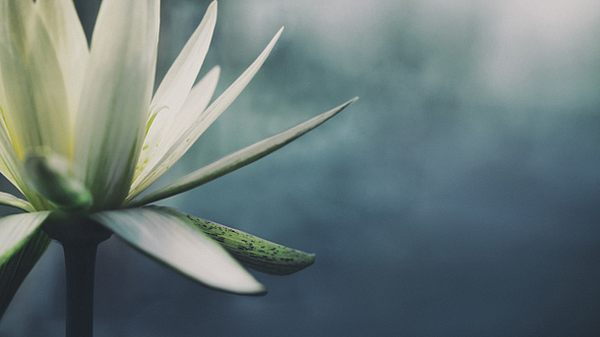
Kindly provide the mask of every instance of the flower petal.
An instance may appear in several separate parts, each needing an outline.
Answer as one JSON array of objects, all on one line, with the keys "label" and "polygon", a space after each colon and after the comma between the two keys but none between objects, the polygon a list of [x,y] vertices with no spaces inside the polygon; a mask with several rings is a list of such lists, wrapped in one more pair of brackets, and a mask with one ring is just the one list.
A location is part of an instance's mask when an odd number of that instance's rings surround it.
[{"label": "flower petal", "polygon": [[158,208],[142,208],[100,212],[91,216],[132,246],[188,277],[207,286],[231,292],[245,294],[255,294],[264,293],[265,289],[218,244],[196,228],[185,222],[178,217]]},{"label": "flower petal", "polygon": [[0,80],[0,173],[18,189],[22,192],[25,186],[21,178],[20,170],[18,165],[18,161],[12,145],[5,122],[3,108],[4,104],[2,83]]},{"label": "flower petal", "polygon": [[36,4],[39,14],[47,29],[57,54],[57,58],[60,64],[64,78],[69,108],[71,128],[75,120],[75,114],[77,113],[81,90],[83,84],[85,71],[89,55],[89,50],[85,34],[74,5],[73,0],[37,0]]},{"label": "flower petal", "polygon": [[69,126],[67,97],[62,72],[54,46],[45,27],[36,10],[33,1],[7,0],[0,2],[0,58],[0,79],[3,83],[5,106],[2,107],[5,123],[17,155],[21,160],[29,149],[39,147],[50,147],[56,152],[66,156],[70,154],[71,134]]},{"label": "flower petal", "polygon": [[17,251],[6,261],[0,267],[0,319],[2,316],[22,283],[31,270],[45,251],[49,244],[50,240],[42,230],[38,229],[30,238],[28,242]]},{"label": "flower petal", "polygon": [[[136,177],[131,187],[130,194],[136,193],[147,186],[152,169],[159,159],[165,156],[167,151],[179,140],[179,136],[187,131],[187,129],[198,117],[205,109],[213,95],[217,85],[221,69],[217,66],[207,73],[198,84],[195,85],[189,94],[183,107],[178,111],[172,114],[159,114],[153,122],[145,139],[136,170]],[[169,121],[164,118],[159,119],[160,116],[164,117],[167,115],[171,117]]]},{"label": "flower petal", "polygon": [[[177,139],[177,135],[181,134],[189,124],[193,122],[194,116],[205,109],[213,94],[217,84],[220,71],[218,67],[214,68],[194,87],[194,91],[190,92],[208,51],[215,27],[217,14],[217,2],[213,1],[208,8],[203,19],[182,50],[162,81],[152,101],[149,119],[151,122],[137,163],[134,182],[130,190],[135,190],[138,184],[142,179],[136,179],[140,174],[147,177],[148,171],[144,170],[153,159],[162,157]],[[187,109],[182,112],[182,105],[194,104],[194,109]]]},{"label": "flower petal", "polygon": [[7,217],[0,218],[0,265],[4,265],[6,261],[22,247],[34,234],[37,229],[41,226],[43,222],[48,216],[50,212],[37,212],[35,213],[27,213],[5,216]]},{"label": "flower petal", "polygon": [[0,192],[0,205],[8,206],[11,207],[23,210],[27,212],[33,212],[34,210],[33,206],[28,202],[13,195],[8,193],[2,192]]},{"label": "flower petal", "polygon": [[217,4],[215,0],[209,6],[203,19],[174,62],[165,76],[156,92],[152,101],[151,108],[152,111],[158,111],[157,120],[159,125],[175,120],[175,114],[179,111],[190,91],[194,83],[206,56],[213,34],[216,22],[217,10]]},{"label": "flower petal", "polygon": [[1,81],[0,83],[0,173],[22,193],[29,201],[12,200],[12,206],[28,211],[45,208],[45,201],[36,193],[30,187],[23,178],[22,165],[17,157],[8,134],[7,127],[3,115],[1,94],[2,94]]},{"label": "flower petal", "polygon": [[127,194],[145,131],[145,125],[154,81],[159,22],[159,0],[138,0],[134,1],[104,0],[101,6],[92,40],[91,53],[79,108],[76,133],[77,137],[75,160],[82,165],[82,179],[93,194],[95,206],[99,208],[117,207]]},{"label": "flower petal", "polygon": [[256,143],[220,159],[202,168],[179,179],[167,186],[156,191],[152,192],[140,199],[129,203],[130,206],[139,206],[170,197],[197,187],[203,184],[251,163],[267,155],[284,146],[320,125],[338,113],[357,100],[359,98],[354,98],[337,107],[276,135]]},{"label": "flower petal", "polygon": [[231,104],[249,83],[265,61],[279,38],[283,30],[283,26],[271,40],[267,46],[257,58],[240,76],[237,80],[233,83],[209,106],[207,110],[201,113],[195,121],[186,127],[186,131],[182,134],[178,135],[178,139],[172,143],[162,156],[154,158],[152,162],[147,164],[139,178],[141,179],[135,193],[129,193],[129,200],[141,192],[155,181],[163,174],[176,162],[180,159],[202,134]]},{"label": "flower petal", "polygon": [[313,264],[315,260],[315,254],[311,254],[283,246],[230,227],[225,226],[217,223],[186,214],[181,213],[171,208],[161,208],[189,223],[220,243],[229,253],[249,267],[262,272],[277,275],[285,275],[297,272]]}]

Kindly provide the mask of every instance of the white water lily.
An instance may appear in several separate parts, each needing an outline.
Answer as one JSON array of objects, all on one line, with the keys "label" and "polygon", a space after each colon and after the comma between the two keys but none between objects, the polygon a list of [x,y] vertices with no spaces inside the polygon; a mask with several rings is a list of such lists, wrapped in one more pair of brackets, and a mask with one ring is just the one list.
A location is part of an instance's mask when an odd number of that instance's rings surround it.
[{"label": "white water lily", "polygon": [[[137,249],[207,286],[238,293],[261,293],[265,288],[240,265],[239,261],[263,271],[279,274],[294,272],[312,263],[315,256],[278,245],[206,220],[198,219],[170,209],[145,205],[191,189],[255,161],[299,137],[329,119],[355,100],[350,101],[279,134],[231,154],[164,187],[140,197],[155,181],[177,162],[202,134],[235,99],[248,84],[265,61],[281,34],[280,29],[253,63],[219,96],[211,102],[219,76],[219,68],[215,67],[196,83],[196,79],[209,47],[216,21],[217,5],[215,1],[153,94],[159,26],[159,0],[103,0],[89,48],[72,0],[0,0],[0,171],[16,188],[22,196],[0,193],[0,203],[26,212],[0,218],[0,310],[4,309],[21,282],[46,248],[49,240],[43,229],[44,223],[54,214],[83,217],[97,222]],[[253,249],[263,244],[273,252],[269,254]]]}]

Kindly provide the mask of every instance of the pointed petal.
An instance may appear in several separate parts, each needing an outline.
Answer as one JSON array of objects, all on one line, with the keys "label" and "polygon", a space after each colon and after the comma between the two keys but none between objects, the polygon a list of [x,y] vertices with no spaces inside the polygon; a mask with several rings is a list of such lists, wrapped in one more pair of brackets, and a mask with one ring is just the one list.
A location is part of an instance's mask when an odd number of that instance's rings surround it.
[{"label": "pointed petal", "polygon": [[161,208],[189,223],[220,243],[229,253],[249,267],[262,272],[277,275],[285,275],[297,272],[313,264],[315,260],[315,255],[280,245],[233,228],[228,227],[214,222],[179,212],[170,208]]},{"label": "pointed petal", "polygon": [[30,239],[48,216],[50,212],[38,212],[36,213],[27,213],[5,216],[7,217],[0,218],[0,265],[3,265],[7,261]]},{"label": "pointed petal", "polygon": [[[183,107],[178,111],[172,114],[159,114],[153,122],[145,139],[144,145],[136,169],[136,177],[131,187],[131,193],[135,193],[144,187],[148,180],[148,176],[159,159],[165,156],[167,151],[179,140],[179,136],[185,132],[203,112],[213,95],[217,85],[221,69],[217,66],[207,73],[198,84],[195,85],[187,98]],[[169,116],[169,121],[164,117]]]},{"label": "pointed petal", "polygon": [[84,186],[82,182],[75,178],[69,162],[58,155],[50,153],[29,154],[25,162],[25,166],[28,180],[36,191],[43,196],[54,205],[61,209],[70,210],[81,210],[89,208],[92,203],[92,197],[88,189]]},{"label": "pointed petal", "polygon": [[3,109],[5,122],[17,156],[22,159],[27,150],[36,147],[51,147],[55,152],[65,155],[69,155],[71,133],[68,127],[68,110],[67,97],[62,73],[55,48],[41,19],[35,9],[32,1],[7,0],[0,2],[0,39],[3,43],[0,47],[0,80],[4,85]]},{"label": "pointed petal", "polygon": [[241,74],[239,78],[224,91],[193,123],[189,125],[185,133],[181,134],[169,149],[165,151],[163,156],[155,158],[153,163],[148,164],[144,171],[141,175],[145,181],[140,183],[141,186],[136,189],[136,193],[130,193],[130,199],[134,197],[150,185],[163,174],[176,162],[182,157],[202,134],[230,105],[239,95],[249,83],[264,63],[283,31],[283,26],[275,35],[267,46],[254,62]]},{"label": "pointed petal", "polygon": [[126,1],[118,0],[104,0],[101,5],[92,41],[90,60],[82,93],[77,122],[77,139],[75,161],[82,164],[82,179],[93,194],[95,206],[102,208],[118,206],[127,194],[145,131],[145,126],[153,85],[155,69],[159,22],[159,0],[147,0]]},{"label": "pointed petal", "polygon": [[139,200],[130,203],[131,206],[135,206],[144,205],[159,200],[164,199],[189,190],[201,185],[251,163],[267,155],[284,146],[325,122],[358,99],[354,98],[333,109],[323,113],[309,120],[276,135],[256,143],[220,159],[204,167],[177,180],[173,183],[167,186],[149,194]]},{"label": "pointed petal", "polygon": [[33,206],[28,202],[13,195],[8,193],[2,192],[0,192],[0,205],[8,206],[11,207],[23,210],[27,212],[33,212],[34,210]]},{"label": "pointed petal", "polygon": [[256,294],[264,292],[264,287],[259,283],[234,259],[217,243],[192,226],[173,215],[158,208],[140,208],[101,212],[91,217],[102,224],[132,246],[188,277],[210,287],[241,294]]},{"label": "pointed petal", "polygon": [[8,132],[4,116],[4,111],[6,108],[6,100],[2,78],[1,67],[0,68],[0,173],[15,186],[17,185],[17,177],[18,173],[14,172],[16,167],[16,156]]},{"label": "pointed petal", "polygon": [[39,259],[45,251],[50,241],[46,234],[42,230],[38,229],[31,237],[28,242],[6,261],[0,267],[0,319],[5,311],[22,283]]},{"label": "pointed petal", "polygon": [[172,120],[174,114],[180,109],[184,102],[194,83],[206,56],[213,34],[216,22],[217,10],[217,2],[212,2],[208,8],[203,19],[174,62],[162,81],[152,101],[152,111],[158,111],[157,121],[163,122],[163,118],[167,121]]},{"label": "pointed petal", "polygon": [[36,5],[40,16],[47,28],[50,37],[57,53],[64,78],[69,108],[71,128],[75,120],[86,67],[89,56],[89,50],[85,34],[74,5],[73,0],[37,0]]},{"label": "pointed petal", "polygon": [[2,107],[4,106],[2,97],[3,93],[2,83],[0,80],[0,173],[19,190],[23,193],[24,182],[22,181],[17,158],[8,133],[4,117],[4,111]]}]

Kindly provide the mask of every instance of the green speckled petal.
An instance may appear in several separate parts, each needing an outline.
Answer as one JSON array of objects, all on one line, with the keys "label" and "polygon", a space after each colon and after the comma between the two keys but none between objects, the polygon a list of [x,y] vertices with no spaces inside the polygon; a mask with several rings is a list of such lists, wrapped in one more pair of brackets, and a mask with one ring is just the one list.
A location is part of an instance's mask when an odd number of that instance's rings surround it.
[{"label": "green speckled petal", "polygon": [[285,275],[297,272],[313,264],[315,260],[315,254],[308,253],[281,245],[229,227],[210,221],[179,212],[173,209],[165,208],[164,209],[182,218],[187,222],[202,230],[206,234],[217,241],[231,254],[247,266],[261,272],[278,275]]},{"label": "green speckled petal", "polygon": [[112,211],[106,211],[94,214],[91,217],[136,249],[187,277],[212,288],[239,294],[260,295],[266,293],[266,289],[216,242],[210,238],[197,228],[181,218],[160,208],[148,207],[147,208],[127,209]]}]

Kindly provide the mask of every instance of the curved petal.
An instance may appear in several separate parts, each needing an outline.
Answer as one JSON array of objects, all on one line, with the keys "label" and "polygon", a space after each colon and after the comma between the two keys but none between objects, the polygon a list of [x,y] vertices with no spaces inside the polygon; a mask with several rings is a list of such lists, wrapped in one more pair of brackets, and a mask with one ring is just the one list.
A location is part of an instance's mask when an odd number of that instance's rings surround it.
[{"label": "curved petal", "polygon": [[[195,85],[189,94],[182,108],[178,111],[171,114],[168,113],[164,114],[159,113],[155,120],[153,121],[145,140],[136,169],[136,176],[131,187],[130,193],[137,193],[145,184],[152,165],[156,163],[157,158],[162,158],[171,147],[179,140],[179,136],[184,133],[187,129],[198,117],[205,109],[213,95],[217,85],[221,69],[217,66],[207,73],[198,84]],[[166,120],[165,115],[170,115],[169,120]]]},{"label": "curved petal", "polygon": [[0,205],[2,205],[20,209],[27,212],[33,212],[34,210],[33,206],[28,202],[13,195],[8,193],[2,192],[0,192]]},{"label": "curved petal", "polygon": [[2,265],[28,241],[42,224],[44,220],[48,217],[49,212],[37,212],[35,213],[27,213],[7,216],[0,219],[0,265]]},{"label": "curved petal", "polygon": [[250,268],[273,275],[286,275],[294,273],[303,269],[313,264],[315,260],[315,255],[284,246],[232,228],[187,214],[181,213],[174,209],[160,207],[166,211],[169,212],[187,222],[191,225],[201,230],[207,235],[220,243],[230,254]]},{"label": "curved petal", "polygon": [[39,212],[35,213],[27,213],[7,216],[0,219],[0,316],[3,314],[24,279],[46,249],[50,240],[39,228],[48,216],[50,212]]},{"label": "curved petal", "polygon": [[163,155],[152,159],[152,162],[147,164],[138,178],[140,180],[139,185],[134,192],[129,194],[129,199],[133,198],[149,186],[163,174],[176,162],[182,157],[202,134],[231,104],[245,88],[253,78],[266,60],[282,33],[283,26],[275,35],[266,47],[253,63],[241,74],[237,80],[233,83],[204,111],[198,117],[194,122],[186,127],[186,131],[178,136],[178,138]]},{"label": "curved petal", "polygon": [[194,83],[206,56],[213,34],[216,22],[217,10],[217,4],[214,0],[208,8],[204,17],[201,22],[172,65],[162,81],[153,98],[151,106],[151,111],[159,111],[156,120],[160,126],[175,119],[176,114],[180,109],[189,93]]},{"label": "curved petal", "polygon": [[0,266],[0,319],[9,305],[15,294],[26,277],[46,250],[50,241],[48,237],[43,231],[38,229],[31,237],[26,244],[13,254],[5,263]]},{"label": "curved petal", "polygon": [[70,155],[71,133],[69,128],[64,126],[69,125],[67,96],[62,72],[56,51],[44,24],[36,11],[32,1],[7,0],[0,2],[0,58],[0,74],[4,87],[3,108],[5,123],[17,157],[22,159],[29,148],[48,147],[63,155]]},{"label": "curved petal", "polygon": [[96,208],[117,207],[127,194],[145,131],[145,125],[154,82],[159,23],[159,0],[138,0],[134,1],[104,0],[101,6],[92,40],[91,53],[77,118],[75,161],[83,165],[81,173],[82,179],[93,194]]},{"label": "curved petal", "polygon": [[197,229],[176,216],[158,208],[141,208],[102,212],[92,215],[94,219],[112,231],[119,237],[134,247],[186,276],[210,287],[241,294],[257,294],[264,293],[264,287],[259,283],[234,259],[216,242]]},{"label": "curved petal", "polygon": [[216,161],[179,179],[165,187],[150,193],[139,200],[129,203],[131,207],[144,205],[182,193],[238,169],[255,161],[271,153],[284,146],[325,122],[354,102],[359,98],[355,97],[339,106],[321,114],[276,135],[249,146]]},{"label": "curved petal", "polygon": [[3,108],[4,104],[2,83],[0,80],[0,173],[11,183],[23,193],[24,185],[19,168],[18,163],[11,140],[10,139],[4,117],[4,110]]},{"label": "curved petal", "polygon": [[48,33],[56,51],[65,82],[67,96],[69,108],[71,129],[73,126],[78,107],[81,90],[83,85],[85,70],[89,56],[89,50],[85,34],[74,5],[73,0],[37,0],[36,5],[40,16],[47,28]]}]

